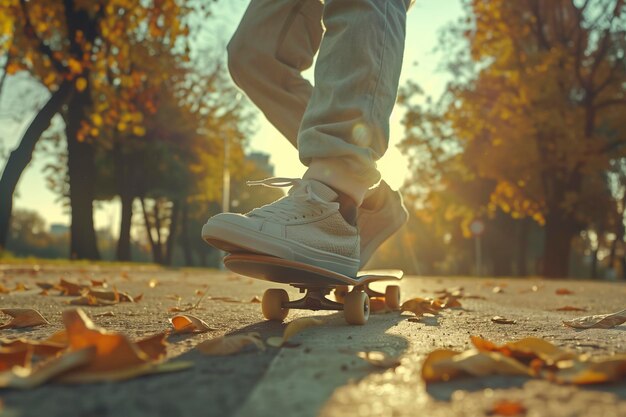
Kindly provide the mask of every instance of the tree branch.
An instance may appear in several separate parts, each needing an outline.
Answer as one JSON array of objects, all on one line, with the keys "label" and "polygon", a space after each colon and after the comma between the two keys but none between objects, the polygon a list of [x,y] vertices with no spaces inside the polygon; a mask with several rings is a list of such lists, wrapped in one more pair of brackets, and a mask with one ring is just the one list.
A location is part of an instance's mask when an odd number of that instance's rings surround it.
[{"label": "tree branch", "polygon": [[28,12],[26,2],[25,0],[20,0],[20,4],[24,17],[24,23],[25,35],[37,41],[38,45],[37,46],[40,52],[50,59],[50,60],[57,71],[62,74],[68,72],[67,67],[60,61],[54,57],[54,51],[47,45],[43,41],[37,34],[31,22]]}]

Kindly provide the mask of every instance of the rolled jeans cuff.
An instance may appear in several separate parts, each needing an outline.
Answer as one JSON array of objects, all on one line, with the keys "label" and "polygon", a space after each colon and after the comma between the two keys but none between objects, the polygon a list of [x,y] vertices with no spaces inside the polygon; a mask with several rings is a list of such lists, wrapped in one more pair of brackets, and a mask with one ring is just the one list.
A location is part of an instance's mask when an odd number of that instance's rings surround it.
[{"label": "rolled jeans cuff", "polygon": [[346,194],[356,202],[357,206],[361,205],[369,189],[376,186],[380,179],[380,174],[375,167],[370,167],[364,168],[359,166],[350,158],[314,158],[310,163],[303,177],[305,179],[311,179],[319,181],[342,193]]}]

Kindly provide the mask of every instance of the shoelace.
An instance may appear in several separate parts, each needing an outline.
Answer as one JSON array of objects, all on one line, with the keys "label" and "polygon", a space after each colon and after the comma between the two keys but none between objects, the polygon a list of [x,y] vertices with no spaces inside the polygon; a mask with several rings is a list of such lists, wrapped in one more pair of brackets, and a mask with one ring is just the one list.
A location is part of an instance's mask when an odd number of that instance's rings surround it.
[{"label": "shoelace", "polygon": [[270,204],[252,210],[247,215],[286,221],[299,218],[305,218],[311,215],[318,215],[323,213],[323,209],[328,203],[320,198],[314,193],[310,184],[307,180],[279,177],[266,178],[268,179],[246,182],[250,186],[255,186],[259,185],[273,188],[292,187],[286,196]]}]

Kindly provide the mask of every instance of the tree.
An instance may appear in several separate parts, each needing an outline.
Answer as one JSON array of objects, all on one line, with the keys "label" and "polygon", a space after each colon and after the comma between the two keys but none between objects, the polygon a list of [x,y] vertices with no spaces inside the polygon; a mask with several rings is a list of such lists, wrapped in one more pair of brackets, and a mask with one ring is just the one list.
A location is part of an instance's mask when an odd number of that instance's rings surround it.
[{"label": "tree", "polygon": [[624,63],[626,16],[623,0],[609,0],[576,2],[567,0],[539,1],[474,0],[467,3],[468,19],[456,26],[452,34],[463,36],[465,53],[453,54],[449,67],[458,76],[447,91],[434,140],[440,152],[457,164],[457,170],[470,179],[479,178],[494,182],[488,203],[482,207],[492,214],[499,209],[515,218],[531,217],[545,229],[544,275],[550,277],[567,277],[572,238],[592,221],[586,201],[597,196],[595,190],[607,188],[601,184],[611,161],[621,156],[626,139],[623,127],[618,121],[626,114],[626,67]]},{"label": "tree", "polygon": [[[170,67],[161,67],[157,77],[146,79],[146,66],[158,66],[160,62],[157,45],[165,45],[182,63],[187,60],[189,25],[185,21],[193,6],[206,7],[196,2],[180,2],[173,0],[158,0],[142,2],[105,0],[91,2],[75,0],[30,2],[23,0],[5,0],[0,4],[2,49],[8,51],[7,75],[25,70],[53,91],[62,91],[65,84],[71,85],[72,93],[57,101],[58,106],[48,110],[51,116],[66,106],[62,114],[65,120],[68,151],[69,194],[72,213],[71,253],[76,258],[97,258],[98,254],[93,226],[93,187],[95,179],[95,145],[100,138],[98,122],[112,122],[121,131],[129,129],[141,134],[141,119],[128,117],[136,114],[132,99],[137,97],[136,88],[145,90],[146,83],[153,86],[168,79]],[[0,188],[2,201],[12,198],[15,182],[30,159],[32,146],[19,147],[16,157],[20,163],[11,165],[9,173],[8,187]],[[110,96],[111,89],[119,93],[110,104],[109,118],[105,118],[93,112],[92,104],[104,96]],[[28,143],[35,143],[43,131],[39,128],[27,131],[24,137]],[[146,44],[145,54],[131,55],[129,45]],[[10,213],[10,207],[0,219],[0,228]],[[46,127],[50,120],[43,117],[38,126]]]}]

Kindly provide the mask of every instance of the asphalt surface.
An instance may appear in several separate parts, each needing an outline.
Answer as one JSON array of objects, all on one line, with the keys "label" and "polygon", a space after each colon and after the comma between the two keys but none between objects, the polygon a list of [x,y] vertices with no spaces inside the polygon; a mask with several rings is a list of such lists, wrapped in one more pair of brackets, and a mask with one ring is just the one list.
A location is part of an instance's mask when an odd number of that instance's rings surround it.
[{"label": "asphalt surface", "polygon": [[[58,296],[56,290],[41,296],[35,282],[57,282],[61,278],[87,283],[90,279],[104,280],[121,291],[136,295],[143,293],[142,301],[103,307],[83,307],[98,325],[139,338],[169,329],[170,308],[200,301],[193,313],[217,330],[202,334],[170,336],[168,357],[194,362],[192,369],[167,375],[153,375],[122,382],[71,386],[53,383],[28,391],[0,390],[2,416],[283,416],[489,416],[494,404],[503,399],[523,403],[526,416],[626,416],[626,381],[590,387],[558,385],[542,380],[500,376],[463,379],[427,385],[420,378],[421,362],[430,351],[442,347],[460,350],[469,349],[471,335],[479,335],[499,344],[529,336],[542,337],[561,347],[594,356],[626,352],[626,325],[606,330],[598,329],[579,331],[562,326],[562,320],[584,315],[607,313],[626,309],[626,286],[624,282],[554,281],[535,279],[495,279],[407,277],[400,282],[404,298],[433,297],[436,290],[463,286],[466,294],[481,295],[485,299],[461,299],[462,308],[445,310],[438,316],[410,322],[411,313],[372,314],[366,326],[348,326],[339,312],[292,311],[285,322],[297,317],[313,316],[325,320],[322,326],[310,328],[295,336],[290,347],[246,350],[228,357],[206,357],[192,349],[200,341],[226,334],[259,332],[264,339],[282,334],[285,324],[264,321],[258,304],[250,301],[269,287],[288,287],[210,270],[165,270],[149,267],[73,267],[0,265],[0,283],[9,288],[22,283],[30,290],[0,294],[0,308],[31,307],[38,310],[53,324],[25,330],[0,330],[0,337],[43,338],[62,328],[61,315],[71,297]],[[394,369],[377,369],[356,356],[356,351],[381,351],[401,357],[401,365]],[[491,318],[497,315],[517,321],[511,325],[492,323]],[[567,305],[587,308],[586,312],[566,312],[554,310]],[[556,295],[558,288],[566,288],[574,294]],[[292,299],[298,296],[296,289],[288,289]]]}]

